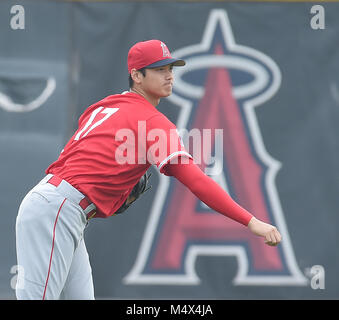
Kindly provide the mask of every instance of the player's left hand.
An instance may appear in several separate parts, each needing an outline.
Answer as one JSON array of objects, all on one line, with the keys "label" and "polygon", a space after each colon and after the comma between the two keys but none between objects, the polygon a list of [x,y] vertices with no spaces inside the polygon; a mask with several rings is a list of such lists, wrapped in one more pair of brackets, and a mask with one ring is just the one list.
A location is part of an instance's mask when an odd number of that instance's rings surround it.
[{"label": "player's left hand", "polygon": [[248,225],[248,228],[256,235],[261,236],[265,238],[265,243],[270,246],[275,246],[279,244],[281,242],[282,238],[280,233],[275,226],[265,223],[254,217],[253,216]]}]

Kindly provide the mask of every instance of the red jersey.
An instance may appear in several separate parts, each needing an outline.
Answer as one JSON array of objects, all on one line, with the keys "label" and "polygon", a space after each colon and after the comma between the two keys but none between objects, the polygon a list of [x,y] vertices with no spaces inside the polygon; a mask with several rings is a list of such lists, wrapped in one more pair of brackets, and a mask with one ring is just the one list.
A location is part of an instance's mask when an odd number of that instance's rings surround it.
[{"label": "red jersey", "polygon": [[118,208],[122,205],[135,185],[153,163],[161,172],[165,164],[174,158],[181,156],[192,158],[185,149],[174,124],[143,97],[135,93],[127,92],[126,93],[109,96],[87,108],[80,118],[78,128],[67,144],[57,160],[47,168],[46,173],[52,173],[64,179],[89,198],[97,206],[97,213],[95,217],[107,217],[113,215]]}]

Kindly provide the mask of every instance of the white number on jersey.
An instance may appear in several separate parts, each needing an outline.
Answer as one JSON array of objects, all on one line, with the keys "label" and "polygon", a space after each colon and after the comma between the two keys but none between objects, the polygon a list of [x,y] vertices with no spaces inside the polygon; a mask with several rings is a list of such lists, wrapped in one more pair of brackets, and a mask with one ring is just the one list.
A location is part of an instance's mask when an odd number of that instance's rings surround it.
[{"label": "white number on jersey", "polygon": [[[74,139],[75,140],[79,140],[81,135],[84,137],[92,130],[100,125],[112,115],[120,109],[118,108],[105,108],[101,106],[93,111],[89,119],[86,124],[77,134]],[[95,118],[99,113],[106,114],[102,119],[92,124]]]}]

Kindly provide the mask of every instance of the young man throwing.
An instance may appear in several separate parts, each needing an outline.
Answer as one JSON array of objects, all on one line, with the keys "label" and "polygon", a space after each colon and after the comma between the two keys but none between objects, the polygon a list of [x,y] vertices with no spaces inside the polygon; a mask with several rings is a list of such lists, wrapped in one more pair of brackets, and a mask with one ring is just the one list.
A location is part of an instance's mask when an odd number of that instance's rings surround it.
[{"label": "young man throwing", "polygon": [[130,92],[109,96],[87,108],[80,118],[78,128],[67,144],[57,160],[47,168],[46,175],[25,197],[20,206],[16,226],[17,259],[20,267],[18,278],[23,285],[16,287],[17,299],[94,299],[93,281],[89,259],[83,237],[84,230],[90,218],[106,218],[117,213],[120,207],[128,202],[132,190],[153,163],[163,174],[174,177],[187,187],[202,201],[214,210],[246,226],[256,235],[263,237],[267,245],[277,245],[281,240],[281,235],[275,227],[259,220],[232,200],[230,196],[215,182],[201,171],[184,147],[176,130],[175,125],[156,109],[161,98],[169,96],[172,92],[173,80],[173,67],[186,65],[183,60],[174,59],[165,44],[157,39],[136,43],[130,50],[128,56],[128,69],[130,77]]}]

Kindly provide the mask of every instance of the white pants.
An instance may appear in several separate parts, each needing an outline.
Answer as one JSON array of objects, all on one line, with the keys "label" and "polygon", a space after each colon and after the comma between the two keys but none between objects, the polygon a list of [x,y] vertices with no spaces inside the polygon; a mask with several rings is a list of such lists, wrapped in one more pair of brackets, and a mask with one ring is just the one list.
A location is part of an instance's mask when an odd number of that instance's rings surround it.
[{"label": "white pants", "polygon": [[94,299],[93,279],[88,255],[83,236],[87,222],[85,212],[79,205],[80,200],[85,196],[65,181],[56,187],[48,183],[49,174],[25,196],[20,206],[16,223],[16,243],[18,270],[18,278],[16,290],[17,299]]}]

